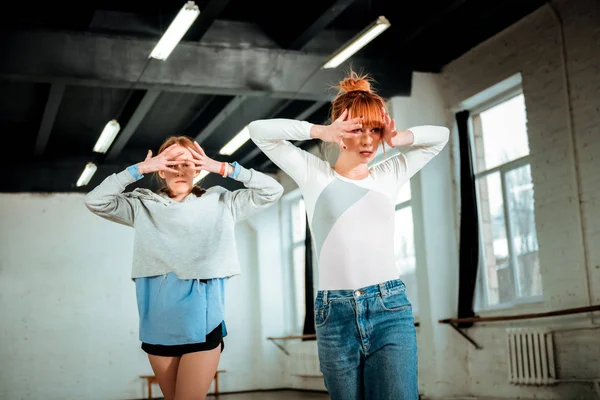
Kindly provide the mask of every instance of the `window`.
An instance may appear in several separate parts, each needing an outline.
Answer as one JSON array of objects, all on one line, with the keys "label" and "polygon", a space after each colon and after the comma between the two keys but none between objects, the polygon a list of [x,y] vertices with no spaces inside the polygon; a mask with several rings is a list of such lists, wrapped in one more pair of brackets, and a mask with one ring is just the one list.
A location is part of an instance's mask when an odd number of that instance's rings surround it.
[{"label": "window", "polygon": [[482,109],[471,113],[471,126],[475,179],[479,215],[481,259],[477,282],[476,309],[487,309],[510,306],[517,303],[538,300],[542,294],[542,286],[538,253],[538,245],[534,215],[534,190],[530,167],[525,105],[523,93],[518,89],[505,94]]},{"label": "window", "polygon": [[418,315],[417,288],[415,251],[414,236],[413,218],[411,202],[411,195],[410,182],[406,182],[402,187],[399,193],[396,201],[395,224],[395,255],[396,265],[400,278],[406,285],[407,296],[412,305],[414,316]]},{"label": "window", "polygon": [[290,244],[291,256],[291,282],[293,305],[292,309],[294,331],[302,333],[304,324],[306,303],[305,294],[305,250],[306,228],[306,216],[303,198],[297,197],[291,201],[290,206],[291,236]]}]

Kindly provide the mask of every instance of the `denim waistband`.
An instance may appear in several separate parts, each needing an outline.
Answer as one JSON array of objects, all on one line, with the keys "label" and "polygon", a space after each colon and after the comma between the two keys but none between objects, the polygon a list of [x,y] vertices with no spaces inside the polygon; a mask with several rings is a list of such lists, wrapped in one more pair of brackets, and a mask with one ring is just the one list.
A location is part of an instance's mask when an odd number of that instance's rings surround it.
[{"label": "denim waistband", "polygon": [[404,283],[401,279],[396,279],[356,289],[326,290],[318,290],[317,295],[317,299],[321,298],[325,304],[328,300],[337,299],[343,299],[360,297],[365,296],[367,297],[379,294],[385,296],[393,292],[396,292],[406,287]]}]

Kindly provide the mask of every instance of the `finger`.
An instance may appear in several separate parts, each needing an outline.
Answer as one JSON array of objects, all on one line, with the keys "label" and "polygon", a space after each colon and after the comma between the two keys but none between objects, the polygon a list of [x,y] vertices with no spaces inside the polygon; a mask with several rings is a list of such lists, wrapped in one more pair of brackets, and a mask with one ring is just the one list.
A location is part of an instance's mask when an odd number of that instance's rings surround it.
[{"label": "finger", "polygon": [[160,168],[160,170],[165,171],[171,172],[176,174],[180,172],[176,170],[175,169],[164,166]]},{"label": "finger", "polygon": [[166,162],[165,160],[165,165],[170,166],[186,164],[187,162],[187,160],[167,160]]},{"label": "finger", "polygon": [[396,131],[395,119],[392,119],[391,122],[391,127],[392,131]]},{"label": "finger", "polygon": [[171,150],[171,152],[165,154],[165,158],[170,159],[176,158],[184,154],[186,152],[183,150]]},{"label": "finger", "polygon": [[346,118],[348,114],[348,109],[346,108],[338,118],[336,121],[344,121]]},{"label": "finger", "polygon": [[152,158],[152,151],[150,150],[149,149],[145,160],[147,160],[151,158]]},{"label": "finger", "polygon": [[345,138],[350,139],[355,138],[360,135],[362,134],[358,132],[346,132],[339,137],[343,139]]},{"label": "finger", "polygon": [[196,149],[189,147],[188,148],[188,149],[192,154],[195,158],[200,159],[202,158],[202,156]]},{"label": "finger", "polygon": [[386,113],[385,116],[386,119],[385,120],[388,125],[391,124],[392,120],[389,114]]},{"label": "finger", "polygon": [[176,143],[173,144],[166,148],[163,152],[165,154],[167,154],[176,147],[179,145]]},{"label": "finger", "polygon": [[359,123],[351,123],[343,126],[343,130],[348,132],[357,133],[355,132],[351,132],[361,128],[362,130],[363,124]]}]

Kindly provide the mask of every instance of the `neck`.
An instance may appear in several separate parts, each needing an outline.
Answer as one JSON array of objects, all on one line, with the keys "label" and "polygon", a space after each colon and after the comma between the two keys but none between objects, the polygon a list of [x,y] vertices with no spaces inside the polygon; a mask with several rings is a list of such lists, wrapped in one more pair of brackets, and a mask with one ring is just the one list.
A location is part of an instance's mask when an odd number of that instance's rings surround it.
[{"label": "neck", "polygon": [[172,199],[178,202],[180,202],[188,196],[191,192],[191,191],[187,193],[178,193],[180,194],[170,196],[171,198]]},{"label": "neck", "polygon": [[341,175],[347,178],[352,179],[363,179],[369,176],[369,171],[368,164],[363,163],[359,163],[353,162],[346,157],[340,156],[334,167],[334,170]]}]

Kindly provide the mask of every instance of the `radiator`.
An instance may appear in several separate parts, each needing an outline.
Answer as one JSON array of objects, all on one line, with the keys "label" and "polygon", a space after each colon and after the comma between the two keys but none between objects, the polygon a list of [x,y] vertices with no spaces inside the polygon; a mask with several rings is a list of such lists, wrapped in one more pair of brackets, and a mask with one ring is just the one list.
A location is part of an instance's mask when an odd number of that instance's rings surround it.
[{"label": "radiator", "polygon": [[547,330],[526,328],[511,328],[507,329],[508,347],[508,372],[509,382],[516,385],[550,385],[558,382],[556,375],[552,332]]},{"label": "radiator", "polygon": [[322,375],[320,368],[318,354],[315,340],[309,341],[290,342],[288,348],[289,355],[287,358],[287,370],[289,374],[297,376],[308,376],[321,377]]}]

